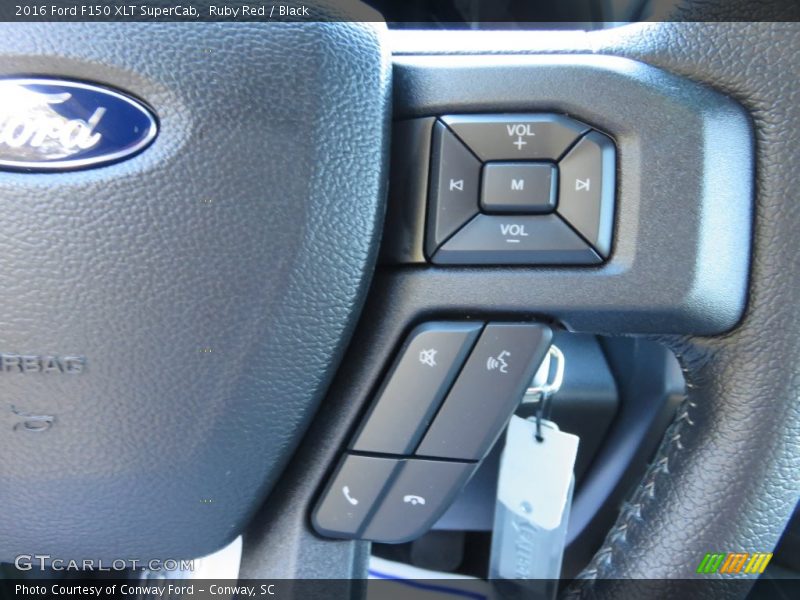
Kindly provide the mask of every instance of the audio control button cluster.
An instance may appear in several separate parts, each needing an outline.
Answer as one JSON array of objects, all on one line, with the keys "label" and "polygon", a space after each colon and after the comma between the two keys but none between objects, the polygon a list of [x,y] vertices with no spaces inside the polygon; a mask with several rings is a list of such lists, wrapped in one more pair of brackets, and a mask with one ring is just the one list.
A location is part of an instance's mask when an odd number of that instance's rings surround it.
[{"label": "audio control button cluster", "polygon": [[537,264],[587,265],[598,264],[610,256],[613,227],[615,195],[616,151],[611,138],[578,121],[563,115],[544,113],[501,115],[444,115],[434,125],[425,252],[431,262],[444,265],[471,265]]}]

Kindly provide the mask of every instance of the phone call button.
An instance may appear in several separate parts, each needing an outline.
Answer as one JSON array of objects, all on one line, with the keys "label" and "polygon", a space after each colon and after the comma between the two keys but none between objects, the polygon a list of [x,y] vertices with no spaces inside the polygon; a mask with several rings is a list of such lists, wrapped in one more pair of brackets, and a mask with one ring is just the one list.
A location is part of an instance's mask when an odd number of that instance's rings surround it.
[{"label": "phone call button", "polygon": [[314,526],[320,533],[337,537],[356,537],[367,515],[401,461],[393,459],[348,455],[341,461],[336,474],[329,484],[312,518]]},{"label": "phone call button", "polygon": [[464,463],[417,459],[408,459],[403,461],[398,474],[381,501],[380,506],[370,520],[360,537],[378,542],[395,543],[405,542],[418,537],[429,529],[447,508],[453,499],[466,483],[476,467],[476,463]]}]

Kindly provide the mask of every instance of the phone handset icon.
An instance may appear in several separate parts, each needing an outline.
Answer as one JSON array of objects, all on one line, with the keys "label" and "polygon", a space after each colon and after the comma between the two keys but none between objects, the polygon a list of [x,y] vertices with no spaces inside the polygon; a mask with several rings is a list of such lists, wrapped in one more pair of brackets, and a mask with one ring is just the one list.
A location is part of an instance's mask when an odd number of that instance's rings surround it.
[{"label": "phone handset icon", "polygon": [[402,502],[410,504],[413,506],[418,505],[425,505],[426,501],[424,497],[419,496],[415,495],[405,495]]},{"label": "phone handset icon", "polygon": [[349,487],[345,485],[345,486],[342,487],[342,492],[344,496],[349,503],[354,506],[358,505],[359,501],[355,498],[351,496]]}]

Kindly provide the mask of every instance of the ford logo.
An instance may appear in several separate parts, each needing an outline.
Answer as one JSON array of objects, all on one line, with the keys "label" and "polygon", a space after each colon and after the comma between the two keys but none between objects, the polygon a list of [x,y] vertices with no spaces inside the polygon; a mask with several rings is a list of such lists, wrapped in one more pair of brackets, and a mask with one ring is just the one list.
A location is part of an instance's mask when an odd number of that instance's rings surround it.
[{"label": "ford logo", "polygon": [[0,79],[0,168],[30,171],[59,171],[95,167],[128,158],[147,147],[157,135],[157,124],[154,116],[145,106],[133,98],[112,90],[87,83],[41,78]]}]

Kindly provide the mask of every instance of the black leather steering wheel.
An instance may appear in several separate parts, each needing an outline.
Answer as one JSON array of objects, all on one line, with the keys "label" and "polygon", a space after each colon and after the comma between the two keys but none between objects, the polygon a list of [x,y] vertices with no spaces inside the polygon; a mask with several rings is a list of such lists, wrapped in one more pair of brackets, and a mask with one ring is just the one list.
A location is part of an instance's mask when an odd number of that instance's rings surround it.
[{"label": "black leather steering wheel", "polygon": [[[800,113],[796,102],[800,29],[795,22],[691,22],[743,18],[748,7],[725,3],[704,3],[699,7],[684,3],[664,22],[633,25],[577,37],[510,36],[504,41],[492,36],[491,45],[469,34],[453,34],[443,41],[435,34],[417,39],[399,53],[434,55],[512,55],[590,53],[630,57],[718,89],[740,102],[752,115],[755,137],[756,170],[755,227],[747,306],[743,319],[732,331],[717,337],[655,336],[675,352],[686,376],[688,394],[644,479],[625,505],[602,547],[568,592],[568,596],[612,597],[631,590],[620,579],[672,580],[666,588],[661,585],[649,590],[660,597],[677,597],[694,587],[698,557],[714,549],[772,550],[799,500],[800,488],[800,413],[797,366],[800,353],[796,296],[797,248],[796,233],[800,220],[794,201],[798,177],[792,165],[799,157],[797,135]],[[264,556],[264,549],[293,525],[271,525],[251,529],[249,553],[243,562],[244,573],[279,572],[285,562]],[[323,412],[328,426],[311,428],[316,441],[331,441],[331,453],[343,439],[332,432],[355,417],[340,406]],[[367,323],[379,332],[356,338],[367,345],[387,330],[370,311],[385,307],[379,299],[367,304]],[[295,527],[302,517],[290,507],[307,496],[293,495],[267,504],[268,509],[296,515]],[[786,14],[787,7],[768,2],[763,8],[765,19]],[[322,552],[311,539],[298,543],[313,557]],[[746,587],[715,587],[720,594],[744,595]],[[357,370],[344,366],[343,378],[357,379]],[[312,453],[300,452],[299,464],[307,465]],[[363,554],[348,554],[348,569]],[[341,386],[334,384],[331,401],[339,398]],[[288,482],[298,483],[290,468]],[[312,456],[325,455],[318,446]],[[404,285],[392,291],[405,292]]]},{"label": "black leather steering wheel", "polygon": [[[799,179],[791,165],[797,160],[799,111],[794,97],[800,69],[796,63],[800,46],[800,30],[795,23],[659,23],[596,35],[597,51],[632,57],[720,89],[743,104],[752,116],[756,134],[756,185],[755,230],[747,309],[741,323],[728,334],[713,338],[660,337],[675,352],[685,372],[688,394],[643,481],[622,510],[619,519],[584,574],[589,581],[578,589],[591,589],[593,580],[608,578],[692,578],[696,573],[693,558],[713,548],[773,549],[797,503],[800,484],[800,410],[797,366],[800,350],[796,296],[798,264],[796,234],[800,216],[794,199]],[[726,10],[724,3],[710,3],[718,10]]]}]

